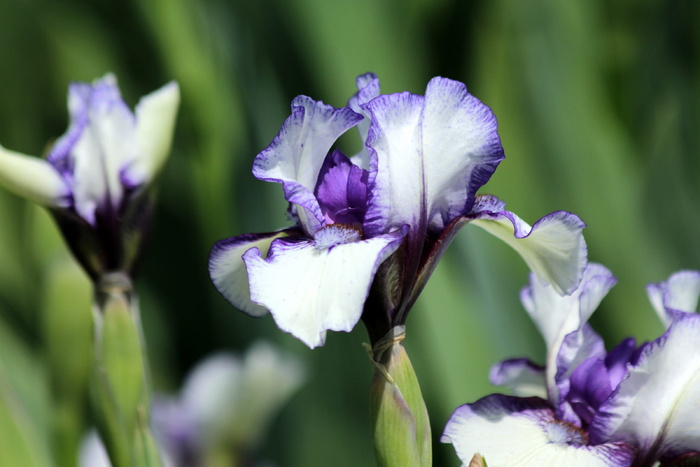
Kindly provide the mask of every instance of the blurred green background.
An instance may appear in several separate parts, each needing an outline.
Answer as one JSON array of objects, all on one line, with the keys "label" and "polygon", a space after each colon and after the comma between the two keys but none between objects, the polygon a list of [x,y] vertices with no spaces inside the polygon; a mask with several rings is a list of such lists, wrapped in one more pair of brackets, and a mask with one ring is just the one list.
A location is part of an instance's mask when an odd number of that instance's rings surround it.
[{"label": "blurred green background", "polygon": [[[700,3],[691,1],[425,0],[293,0],[228,1],[167,0],[84,1],[18,0],[0,2],[0,142],[7,148],[38,155],[67,128],[66,89],[71,80],[90,81],[111,70],[118,76],[125,99],[132,107],[140,97],[174,78],[181,85],[182,103],[172,157],[162,177],[156,229],[138,282],[155,386],[158,391],[176,391],[188,369],[213,350],[242,350],[261,336],[275,341],[309,364],[309,381],[275,420],[260,455],[280,466],[373,466],[367,397],[373,368],[360,343],[367,339],[361,325],[350,334],[330,333],[325,347],[312,351],[276,328],[271,318],[252,319],[233,309],[212,289],[206,267],[209,250],[216,240],[241,233],[268,231],[285,226],[285,207],[279,186],[255,180],[249,172],[253,158],[278,132],[294,95],[305,94],[342,107],[354,91],[354,77],[369,70],[379,74],[384,92],[423,92],[428,80],[437,74],[459,80],[496,112],[507,157],[482,192],[495,194],[530,224],[554,209],[573,211],[585,220],[590,259],[608,265],[620,280],[591,321],[610,345],[628,335],[651,340],[662,332],[647,300],[643,285],[663,280],[680,268],[700,268],[700,182]],[[435,436],[435,465],[459,466],[452,448],[436,442],[453,409],[493,391],[487,382],[488,367],[502,358],[527,355],[542,362],[544,349],[540,338],[519,303],[518,290],[527,282],[527,269],[515,253],[477,228],[465,227],[447,253],[409,317],[407,347],[422,384]],[[65,249],[46,213],[4,192],[0,193],[0,393],[15,408],[40,457],[48,452],[47,430],[62,423],[51,400],[83,371],[73,357],[87,328],[80,311],[83,302],[59,284],[68,264]]]}]

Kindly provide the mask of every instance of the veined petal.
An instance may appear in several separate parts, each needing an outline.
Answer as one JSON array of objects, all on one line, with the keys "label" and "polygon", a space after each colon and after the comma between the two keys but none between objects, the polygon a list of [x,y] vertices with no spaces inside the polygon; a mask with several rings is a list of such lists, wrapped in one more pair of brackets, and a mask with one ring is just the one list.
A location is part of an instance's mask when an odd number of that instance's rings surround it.
[{"label": "veined petal", "polygon": [[544,368],[526,359],[512,359],[503,361],[493,366],[490,371],[489,378],[491,384],[498,386],[510,388],[516,396],[523,397],[536,397],[547,398],[547,392]]},{"label": "veined petal", "polygon": [[138,153],[135,117],[120,97],[115,77],[110,74],[90,85],[86,84],[72,84],[69,91],[69,106],[71,110],[71,119],[78,122],[85,119],[85,126],[70,152],[74,162],[73,192],[76,212],[91,224],[95,222],[95,211],[99,206],[108,205],[112,207],[118,207],[123,197],[122,169],[131,163]]},{"label": "veined petal", "polygon": [[462,406],[455,411],[446,425],[441,441],[453,444],[460,459],[466,464],[476,452],[482,454],[489,466],[515,466],[528,467],[585,465],[590,466],[629,466],[633,458],[630,448],[621,443],[588,446],[586,434],[577,427],[555,419],[553,412],[546,402],[538,398],[516,398],[496,394],[484,398],[473,404]]},{"label": "veined petal", "polygon": [[371,116],[367,145],[377,166],[375,192],[368,211],[369,231],[381,231],[387,226],[410,225],[415,227],[416,235],[421,235],[428,228],[439,230],[456,217],[467,213],[472,207],[476,191],[488,180],[503,156],[495,118],[491,110],[468,92],[464,84],[444,78],[434,78],[429,83],[424,97],[407,93],[379,96],[365,106]]},{"label": "veined petal", "polygon": [[700,424],[698,420],[700,404],[700,314],[684,314],[678,316],[664,334],[644,348],[637,364],[629,368],[629,377],[620,384],[617,391],[601,406],[591,426],[592,441],[622,440],[635,445],[642,453],[640,458],[649,460],[661,458],[672,459],[686,452],[700,451]]},{"label": "veined petal", "polygon": [[313,100],[306,96],[298,96],[292,103],[292,113],[285,121],[280,131],[268,147],[258,154],[254,161],[253,174],[261,180],[282,183],[286,200],[305,208],[298,211],[299,217],[307,232],[310,236],[323,225],[323,215],[313,194],[321,167],[331,147],[339,136],[358,123],[363,117],[348,108],[338,109]]},{"label": "veined petal", "polygon": [[443,78],[433,78],[427,86],[423,111],[421,117],[421,130],[425,205],[428,210],[430,228],[439,230],[457,216],[468,213],[474,202],[476,191],[487,182],[504,156],[497,128],[496,118],[491,109],[469,93],[463,83]]},{"label": "veined petal", "polygon": [[673,317],[668,313],[667,309],[677,310],[683,312],[695,312],[697,308],[700,295],[700,271],[680,271],[671,275],[667,281],[648,285],[647,292],[650,300],[657,314],[667,328],[670,324]]},{"label": "veined petal", "polygon": [[373,278],[380,264],[397,249],[403,238],[402,232],[394,232],[366,240],[332,244],[326,238],[322,246],[311,240],[291,239],[278,239],[272,242],[269,253],[265,259],[257,249],[250,250],[243,256],[249,275],[252,300],[270,310],[279,328],[294,335],[311,348],[324,345],[326,330],[341,331],[350,331],[360,318]]},{"label": "veined petal", "polygon": [[270,245],[273,240],[289,235],[288,231],[262,234],[249,234],[222,240],[215,244],[210,254],[209,261],[209,270],[210,276],[217,290],[235,307],[252,316],[261,316],[267,314],[268,310],[250,300],[250,294],[248,276],[242,257],[246,251],[255,248],[264,256],[266,256]]},{"label": "veined petal", "polygon": [[8,150],[0,145],[0,182],[4,187],[18,195],[26,198],[31,201],[47,207],[67,207],[70,203],[70,190],[57,170],[45,160]]},{"label": "veined petal", "polygon": [[136,131],[138,150],[138,155],[126,169],[124,176],[131,186],[137,185],[151,180],[159,173],[166,161],[170,151],[180,98],[180,91],[177,82],[170,82],[161,88],[143,97],[136,108]]},{"label": "veined petal", "polygon": [[473,219],[472,223],[478,226],[502,240],[517,251],[535,275],[542,281],[551,285],[561,295],[573,293],[581,279],[581,275],[587,263],[587,247],[581,232],[585,225],[578,216],[564,211],[553,212],[540,219],[531,227],[511,212],[490,210],[491,206],[496,206],[494,198],[482,197],[478,201],[479,205],[469,217]]}]

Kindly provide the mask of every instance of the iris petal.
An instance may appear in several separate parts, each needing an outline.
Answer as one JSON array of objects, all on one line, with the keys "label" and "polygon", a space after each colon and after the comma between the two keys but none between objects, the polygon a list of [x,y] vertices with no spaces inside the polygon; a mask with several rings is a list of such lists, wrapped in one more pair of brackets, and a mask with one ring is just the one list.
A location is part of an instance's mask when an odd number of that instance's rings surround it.
[{"label": "iris petal", "polygon": [[553,412],[546,402],[538,398],[518,398],[492,394],[472,404],[462,406],[455,411],[446,425],[441,441],[453,444],[460,459],[466,464],[476,452],[482,454],[489,466],[518,466],[527,467],[583,465],[590,466],[629,466],[632,460],[631,450],[624,444],[603,444],[596,446],[585,445],[586,436],[579,428],[555,419]]},{"label": "iris petal", "polygon": [[250,234],[231,238],[218,242],[212,249],[209,260],[209,270],[212,281],[219,292],[235,307],[252,316],[262,316],[268,313],[267,309],[251,301],[249,288],[248,277],[242,257],[244,253],[252,248],[257,248],[261,255],[266,256],[270,245],[274,239],[286,236],[290,233],[282,231],[263,234]]},{"label": "iris petal", "polygon": [[553,212],[542,218],[531,227],[514,214],[508,211],[498,210],[499,204],[491,197],[481,197],[474,212],[468,215],[472,223],[478,226],[502,240],[518,252],[536,276],[544,282],[550,284],[560,294],[572,294],[581,280],[581,274],[587,263],[587,248],[581,232],[585,225],[578,216],[564,211]]},{"label": "iris petal", "polygon": [[270,310],[279,328],[292,334],[311,348],[324,345],[326,330],[350,331],[360,318],[365,300],[378,267],[401,243],[404,235],[400,232],[393,232],[369,239],[347,243],[339,243],[327,248],[319,248],[314,241],[306,239],[277,239],[272,242],[269,253],[265,259],[257,248],[250,250],[242,256],[249,275],[251,297],[254,302]]},{"label": "iris petal", "polygon": [[642,453],[639,459],[672,458],[687,452],[700,451],[700,424],[697,417],[697,409],[700,405],[700,314],[684,314],[676,319],[665,334],[645,347],[637,364],[629,368],[629,377],[621,383],[617,391],[602,405],[593,422],[591,429],[592,442],[607,439],[622,440],[636,444]]}]

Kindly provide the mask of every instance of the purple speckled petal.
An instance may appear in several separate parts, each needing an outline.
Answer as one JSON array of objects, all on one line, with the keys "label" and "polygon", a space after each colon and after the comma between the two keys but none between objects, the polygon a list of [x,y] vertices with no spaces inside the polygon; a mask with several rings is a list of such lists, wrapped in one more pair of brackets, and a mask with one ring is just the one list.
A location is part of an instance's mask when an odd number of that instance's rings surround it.
[{"label": "purple speckled petal", "polygon": [[476,225],[502,240],[516,250],[540,280],[552,285],[559,294],[571,294],[579,284],[582,272],[587,263],[587,247],[581,232],[585,225],[578,216],[564,211],[553,212],[540,219],[531,227],[514,214],[507,211],[493,211],[489,208],[498,204],[489,197],[479,197],[475,211],[467,216]]},{"label": "purple speckled petal", "polygon": [[552,409],[544,400],[537,398],[517,398],[495,394],[486,397],[473,404],[461,406],[452,414],[440,441],[453,444],[460,460],[467,464],[475,453],[479,452],[490,466],[515,466],[528,467],[557,466],[629,466],[633,459],[632,449],[622,443],[614,443],[592,446],[587,444],[587,436],[580,428],[555,419]]},{"label": "purple speckled petal", "polygon": [[349,159],[337,150],[329,154],[321,168],[315,193],[327,224],[342,223],[361,228],[365,213],[368,191],[368,172],[352,164]]},{"label": "purple speckled petal", "polygon": [[338,137],[357,124],[363,117],[348,108],[337,109],[305,96],[298,96],[292,103],[292,113],[285,121],[280,131],[268,147],[258,154],[254,162],[253,175],[262,180],[281,183],[287,200],[304,208],[297,211],[300,221],[310,236],[324,224],[324,216],[313,193],[316,186],[320,170],[331,147]]},{"label": "purple speckled petal", "polygon": [[667,328],[673,319],[674,313],[673,309],[678,312],[695,312],[697,308],[700,295],[700,271],[685,270],[672,274],[667,281],[648,285],[647,292],[650,300],[659,317]]},{"label": "purple speckled petal", "polygon": [[[366,240],[350,237],[333,242],[328,239],[300,240],[277,239],[272,242],[267,259],[256,249],[250,250],[242,256],[249,274],[251,298],[255,302],[270,310],[279,328],[294,335],[311,348],[324,345],[326,330],[341,331],[350,331],[360,318],[374,276],[381,263],[398,248],[404,237],[404,232],[393,232]],[[321,232],[333,231],[335,226],[331,225]],[[336,233],[351,229],[339,228]]]},{"label": "purple speckled petal", "polygon": [[629,377],[621,382],[617,390],[600,408],[594,419],[590,430],[592,443],[621,440],[632,444],[640,450],[640,465],[650,465],[654,459],[672,459],[685,453],[700,451],[700,356],[700,315],[688,313],[678,316],[664,334],[644,348],[636,365],[629,366]]},{"label": "purple speckled petal", "polygon": [[259,234],[248,234],[230,238],[217,242],[212,249],[209,259],[209,273],[215,287],[233,306],[252,316],[261,316],[267,314],[267,309],[251,301],[250,296],[248,276],[242,257],[244,253],[252,248],[256,248],[263,256],[267,255],[270,244],[274,239],[300,232],[286,231]]},{"label": "purple speckled petal", "polygon": [[544,367],[533,363],[529,360],[521,358],[507,360],[500,362],[492,367],[489,374],[489,379],[492,385],[510,388],[514,394],[520,397],[529,397],[533,396],[546,398],[547,394]]}]

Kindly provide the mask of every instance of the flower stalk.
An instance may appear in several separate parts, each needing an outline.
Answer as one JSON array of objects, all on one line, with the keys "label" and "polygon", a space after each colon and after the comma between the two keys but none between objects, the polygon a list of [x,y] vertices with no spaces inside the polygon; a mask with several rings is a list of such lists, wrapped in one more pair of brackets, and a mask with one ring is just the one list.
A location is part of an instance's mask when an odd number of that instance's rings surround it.
[{"label": "flower stalk", "polygon": [[118,272],[105,274],[96,284],[94,308],[95,326],[95,361],[93,387],[93,403],[96,408],[98,428],[114,467],[147,466],[160,466],[161,462],[150,432],[148,421],[149,407],[148,374],[145,356],[145,346],[141,330],[138,306],[129,275]]},{"label": "flower stalk", "polygon": [[379,466],[383,467],[420,466],[432,466],[431,433],[428,414],[416,375],[402,341],[405,336],[405,326],[397,326],[371,348],[371,354],[375,369],[370,392],[370,406],[376,458]]}]

